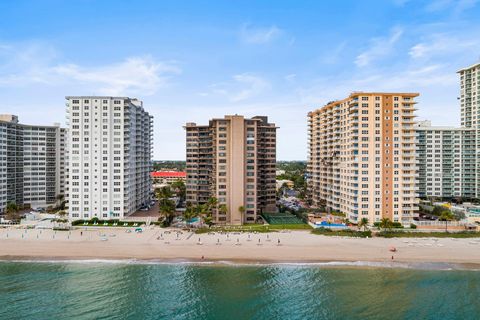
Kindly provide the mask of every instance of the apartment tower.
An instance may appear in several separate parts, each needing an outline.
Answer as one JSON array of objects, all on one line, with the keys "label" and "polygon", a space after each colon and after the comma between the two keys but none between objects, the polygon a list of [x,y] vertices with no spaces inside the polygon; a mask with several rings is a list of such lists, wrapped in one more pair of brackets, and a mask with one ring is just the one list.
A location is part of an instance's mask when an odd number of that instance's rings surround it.
[{"label": "apartment tower", "polygon": [[356,223],[367,217],[370,223],[378,222],[383,218],[388,218],[395,222],[408,223],[416,216],[418,210],[417,189],[416,182],[417,176],[415,126],[415,99],[418,93],[377,93],[355,92],[345,99],[332,102],[308,114],[309,136],[308,181],[310,198],[315,206],[324,206],[327,210],[345,213],[347,218]]},{"label": "apartment tower", "polygon": [[430,121],[421,121],[416,124],[419,177],[419,197],[425,197],[448,198],[475,198],[475,160],[475,129],[471,128],[459,127],[432,126]]},{"label": "apartment tower", "polygon": [[69,216],[71,220],[96,218],[103,219],[120,219],[131,214],[151,200],[151,163],[153,118],[144,110],[142,101],[133,98],[123,97],[83,96],[67,96],[67,117],[69,124],[70,132],[68,141],[69,169],[68,185],[69,189]]},{"label": "apartment tower", "polygon": [[194,205],[207,203],[210,198],[217,198],[219,206],[226,205],[227,211],[215,210],[214,215],[214,222],[221,224],[233,224],[254,223],[261,212],[271,212],[276,210],[275,174],[276,162],[276,133],[277,127],[272,123],[268,123],[268,117],[258,116],[248,119],[238,115],[228,115],[223,118],[210,120],[208,125],[198,125],[194,123],[187,123],[185,127],[186,137],[187,178],[186,182],[187,192],[187,202]]},{"label": "apartment tower", "polygon": [[461,69],[457,72],[460,77],[460,92],[461,122],[462,127],[474,129],[475,137],[475,153],[472,155],[475,160],[475,169],[473,173],[475,182],[475,198],[480,198],[480,115],[480,62],[469,67]]},{"label": "apartment tower", "polygon": [[51,126],[20,124],[16,115],[0,115],[0,213],[3,213],[8,202],[13,202],[21,207],[28,206],[34,208],[53,206],[57,203],[57,198],[65,195],[66,155],[65,156],[66,129],[57,124]]}]

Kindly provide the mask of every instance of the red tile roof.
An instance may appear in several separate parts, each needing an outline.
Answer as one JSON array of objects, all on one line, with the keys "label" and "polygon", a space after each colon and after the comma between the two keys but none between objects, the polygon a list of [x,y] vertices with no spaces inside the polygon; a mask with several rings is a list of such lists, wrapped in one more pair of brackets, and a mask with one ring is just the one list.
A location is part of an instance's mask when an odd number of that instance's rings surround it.
[{"label": "red tile roof", "polygon": [[186,172],[168,171],[157,171],[155,172],[151,172],[151,177],[154,178],[185,178],[186,176]]}]

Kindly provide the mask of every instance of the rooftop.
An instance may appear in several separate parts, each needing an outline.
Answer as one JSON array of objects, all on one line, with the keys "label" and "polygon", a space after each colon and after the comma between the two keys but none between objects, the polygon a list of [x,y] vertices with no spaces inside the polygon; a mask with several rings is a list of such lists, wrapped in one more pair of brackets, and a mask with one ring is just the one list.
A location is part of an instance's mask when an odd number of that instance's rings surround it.
[{"label": "rooftop", "polygon": [[172,177],[185,178],[186,176],[186,172],[172,171],[158,171],[154,172],[151,172],[151,177],[156,178],[165,178]]},{"label": "rooftop", "polygon": [[461,69],[457,71],[457,73],[461,73],[460,72],[476,68],[476,67],[480,67],[480,62],[479,62],[477,63],[476,63],[468,67],[464,68]]}]

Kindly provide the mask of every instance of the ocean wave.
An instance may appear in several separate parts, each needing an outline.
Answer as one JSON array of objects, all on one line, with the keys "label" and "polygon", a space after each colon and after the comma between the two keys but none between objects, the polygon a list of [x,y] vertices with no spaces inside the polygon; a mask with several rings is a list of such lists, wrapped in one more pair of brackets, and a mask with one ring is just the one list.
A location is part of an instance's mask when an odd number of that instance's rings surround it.
[{"label": "ocean wave", "polygon": [[195,260],[173,259],[151,259],[147,260],[139,259],[6,259],[0,261],[0,263],[49,263],[53,264],[57,263],[66,264],[108,264],[113,265],[117,264],[126,265],[176,265],[207,266],[252,267],[258,266],[265,267],[271,266],[278,267],[290,267],[309,268],[313,267],[326,268],[381,268],[404,269],[431,270],[442,270],[446,271],[453,270],[463,270],[480,271],[480,266],[464,264],[433,262],[395,262],[387,261],[383,262],[377,261],[326,261],[322,262],[314,261],[299,262],[281,261],[274,262],[272,261],[255,261],[249,262],[245,261],[225,260]]}]

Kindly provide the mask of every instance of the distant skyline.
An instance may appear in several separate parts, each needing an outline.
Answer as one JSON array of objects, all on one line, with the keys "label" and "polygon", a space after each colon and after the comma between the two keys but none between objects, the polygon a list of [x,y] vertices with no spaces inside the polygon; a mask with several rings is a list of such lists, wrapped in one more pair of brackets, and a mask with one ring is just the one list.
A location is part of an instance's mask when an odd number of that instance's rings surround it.
[{"label": "distant skyline", "polygon": [[318,1],[140,1],[133,2],[80,0],[63,1],[4,0],[0,4],[0,94],[2,101],[0,113],[17,114],[21,123],[38,124],[65,123],[65,95],[119,95],[143,99],[146,110],[154,116],[154,160],[185,160],[185,133],[182,127],[186,122],[207,123],[209,119],[227,114],[241,114],[246,116],[265,115],[278,126],[277,160],[305,160],[307,156],[307,113],[329,102],[346,96],[353,91],[419,92],[417,120],[431,120],[433,125],[459,125],[459,80],[456,71],[480,61],[480,0],[432,0],[337,1],[329,3]]}]

